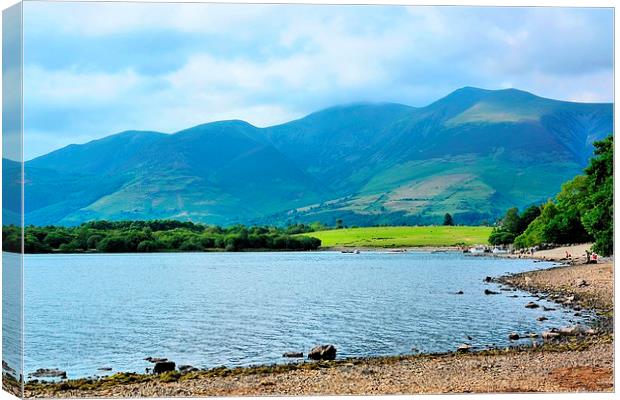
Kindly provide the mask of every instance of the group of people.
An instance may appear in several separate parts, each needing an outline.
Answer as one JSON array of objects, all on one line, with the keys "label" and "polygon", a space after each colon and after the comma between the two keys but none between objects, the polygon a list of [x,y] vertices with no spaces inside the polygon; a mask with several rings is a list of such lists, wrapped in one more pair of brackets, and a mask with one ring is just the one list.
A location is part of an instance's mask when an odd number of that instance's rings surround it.
[{"label": "group of people", "polygon": [[[596,264],[598,261],[598,257],[597,253],[595,253],[589,250],[586,250],[586,263],[589,264]],[[568,251],[566,251],[565,256],[568,259],[572,259],[572,254]]]}]

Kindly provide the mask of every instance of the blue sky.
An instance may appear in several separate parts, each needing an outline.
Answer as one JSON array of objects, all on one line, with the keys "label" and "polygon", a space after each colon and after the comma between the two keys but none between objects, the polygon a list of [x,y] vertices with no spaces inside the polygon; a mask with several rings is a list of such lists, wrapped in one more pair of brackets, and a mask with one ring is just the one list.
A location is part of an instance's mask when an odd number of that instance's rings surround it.
[{"label": "blue sky", "polygon": [[285,122],[332,105],[362,101],[391,101],[421,107],[465,85],[492,89],[515,87],[546,97],[575,101],[613,102],[613,14],[611,9],[360,6],[261,5],[210,4],[25,2],[24,9],[24,86],[25,156],[26,160],[72,143],[82,143],[120,131],[134,129],[171,132],[209,121],[238,118],[262,127]]}]

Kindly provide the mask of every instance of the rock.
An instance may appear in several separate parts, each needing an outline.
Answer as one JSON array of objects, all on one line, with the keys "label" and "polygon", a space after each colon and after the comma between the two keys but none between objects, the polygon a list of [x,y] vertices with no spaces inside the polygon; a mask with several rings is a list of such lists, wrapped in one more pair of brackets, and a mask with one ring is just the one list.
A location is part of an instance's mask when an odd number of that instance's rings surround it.
[{"label": "rock", "polygon": [[282,356],[286,358],[303,358],[303,352],[284,352]]},{"label": "rock", "polygon": [[196,372],[200,370],[190,365],[182,365],[178,367],[179,371],[180,372],[184,374],[192,372]]},{"label": "rock", "polygon": [[498,292],[497,292],[487,289],[485,289],[484,294],[487,295],[495,295],[500,293]]},{"label": "rock", "polygon": [[97,369],[100,371],[112,371],[112,368],[108,367],[102,367]]},{"label": "rock", "polygon": [[174,362],[170,361],[163,361],[159,362],[156,362],[153,368],[153,373],[156,374],[160,374],[166,372],[173,371],[176,369],[176,365]]},{"label": "rock", "polygon": [[509,334],[509,340],[518,340],[520,339],[520,335],[518,333],[512,332],[514,333]]},{"label": "rock", "polygon": [[465,293],[461,290],[457,292],[454,293],[457,295],[462,295]]},{"label": "rock", "polygon": [[583,280],[578,281],[577,283],[577,287],[581,288],[584,287],[588,286],[589,284],[588,285],[587,281],[582,279]]},{"label": "rock", "polygon": [[567,327],[563,327],[558,330],[558,333],[563,336],[577,336],[583,333],[584,329],[578,324],[573,326]]},{"label": "rock", "polygon": [[551,331],[544,331],[542,334],[542,338],[545,340],[552,340],[560,336],[561,335],[557,332]]},{"label": "rock", "polygon": [[538,336],[538,334],[533,332],[529,334],[529,337],[532,338],[537,338]]},{"label": "rock", "polygon": [[518,298],[520,296],[516,295],[511,295],[506,297],[514,298]]},{"label": "rock", "polygon": [[468,352],[471,348],[471,346],[467,344],[462,344],[457,347],[457,352],[460,353]]},{"label": "rock", "polygon": [[484,278],[484,282],[489,283],[493,281],[493,278],[489,276],[487,276]]},{"label": "rock", "polygon": [[541,316],[537,318],[537,321],[542,321],[540,322],[548,320],[548,318],[544,316]]},{"label": "rock", "polygon": [[50,378],[57,378],[66,379],[67,377],[66,372],[58,369],[49,369],[41,368],[30,374],[31,376],[41,378],[41,377]]},{"label": "rock", "polygon": [[143,360],[153,363],[164,362],[168,361],[168,359],[166,358],[158,358],[148,357]]},{"label": "rock", "polygon": [[525,307],[526,308],[534,309],[539,307],[538,303],[530,302],[526,304]]},{"label": "rock", "polygon": [[584,334],[589,335],[595,335],[596,333],[597,332],[593,329],[591,328],[586,330],[585,329]]},{"label": "rock", "polygon": [[330,345],[321,345],[317,346],[310,350],[308,354],[308,359],[319,360],[334,360],[336,357],[337,350],[334,345],[328,344]]}]

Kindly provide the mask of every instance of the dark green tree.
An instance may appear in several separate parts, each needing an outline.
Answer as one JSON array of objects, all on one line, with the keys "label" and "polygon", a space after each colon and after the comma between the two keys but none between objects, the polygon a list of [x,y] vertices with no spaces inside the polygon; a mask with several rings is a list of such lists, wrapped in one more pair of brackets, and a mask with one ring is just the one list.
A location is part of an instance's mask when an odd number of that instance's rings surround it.
[{"label": "dark green tree", "polygon": [[446,226],[453,226],[454,224],[453,218],[451,214],[450,213],[446,213],[444,216],[443,225]]},{"label": "dark green tree", "polygon": [[587,194],[583,203],[583,211],[581,220],[586,230],[594,239],[594,243],[593,250],[603,255],[609,255],[613,254],[613,142],[613,136],[610,136],[604,140],[595,143],[595,157],[591,158],[589,166],[585,170],[587,177]]}]

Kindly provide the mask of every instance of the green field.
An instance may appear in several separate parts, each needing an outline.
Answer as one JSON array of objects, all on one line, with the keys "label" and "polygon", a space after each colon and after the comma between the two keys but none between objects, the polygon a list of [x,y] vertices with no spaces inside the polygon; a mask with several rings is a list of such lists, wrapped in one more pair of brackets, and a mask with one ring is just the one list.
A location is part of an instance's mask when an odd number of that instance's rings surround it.
[{"label": "green field", "polygon": [[472,226],[394,226],[392,227],[373,227],[338,229],[307,233],[303,235],[319,238],[322,242],[322,247],[378,247],[382,248],[401,247],[422,247],[426,246],[435,247],[466,245],[487,244],[492,227]]}]

